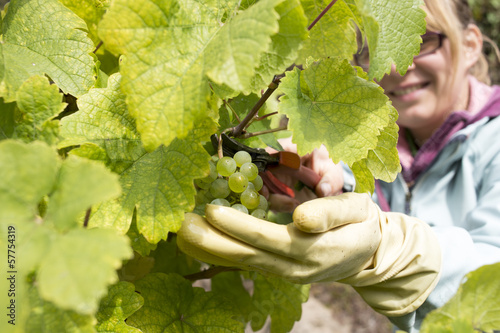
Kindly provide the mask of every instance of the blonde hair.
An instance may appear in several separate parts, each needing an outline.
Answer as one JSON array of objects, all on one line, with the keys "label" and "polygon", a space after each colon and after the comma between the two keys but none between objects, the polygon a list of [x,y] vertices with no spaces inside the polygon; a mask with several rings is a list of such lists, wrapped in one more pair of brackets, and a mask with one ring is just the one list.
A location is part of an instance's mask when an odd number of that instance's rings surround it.
[{"label": "blonde hair", "polygon": [[[466,0],[425,0],[425,5],[423,8],[426,12],[427,30],[440,32],[446,35],[450,43],[452,63],[453,68],[457,69],[460,58],[464,53],[464,36],[463,31],[467,28],[469,24],[475,24],[472,15],[470,8]],[[474,76],[479,80],[487,84],[491,83],[490,77],[488,73],[489,67],[485,54],[481,53],[480,57],[470,70],[470,74]],[[483,35],[483,40],[489,42],[498,54],[498,48],[492,40]]]}]

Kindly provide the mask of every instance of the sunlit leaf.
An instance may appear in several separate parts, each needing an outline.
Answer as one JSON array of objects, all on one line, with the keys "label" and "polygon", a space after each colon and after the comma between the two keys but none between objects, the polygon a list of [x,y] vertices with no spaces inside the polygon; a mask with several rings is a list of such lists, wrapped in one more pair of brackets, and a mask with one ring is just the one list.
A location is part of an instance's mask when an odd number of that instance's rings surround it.
[{"label": "sunlit leaf", "polygon": [[457,292],[444,306],[429,313],[422,324],[421,333],[447,332],[465,332],[472,327],[474,331],[493,332],[493,330],[500,328],[500,292],[497,279],[500,273],[500,263],[490,265],[486,265],[466,275],[466,279]]},{"label": "sunlit leaf", "polygon": [[144,303],[143,297],[135,292],[133,284],[122,281],[115,285],[111,286],[108,293],[105,298],[102,299],[96,317],[98,322],[96,326],[96,332],[131,333],[140,333],[141,331],[126,324],[125,321],[128,317],[139,309]]},{"label": "sunlit leaf", "polygon": [[47,75],[66,93],[79,96],[88,91],[94,84],[96,79],[94,59],[90,54],[93,50],[93,44],[84,31],[87,29],[86,23],[56,0],[17,0],[10,3],[1,27],[0,60],[0,95],[8,102],[13,101],[17,90],[25,80],[34,75]]},{"label": "sunlit leaf", "polygon": [[120,74],[111,76],[107,88],[93,89],[79,100],[80,112],[63,119],[61,133],[64,139],[59,146],[67,146],[90,143],[96,146],[85,146],[89,150],[94,150],[95,155],[104,150],[107,155],[107,165],[120,176],[120,181],[123,191],[122,196],[95,207],[89,225],[115,229],[122,233],[127,233],[135,210],[138,230],[149,242],[154,244],[167,237],[168,233],[179,229],[185,212],[193,209],[195,192],[193,180],[209,173],[208,161],[210,157],[202,146],[202,139],[209,140],[210,135],[215,132],[215,123],[209,117],[201,120],[186,139],[176,139],[168,146],[161,146],[149,154],[143,147],[133,119],[128,112],[124,96],[120,89]]},{"label": "sunlit leaf", "polygon": [[[357,50],[356,36],[353,22],[356,22],[356,17],[349,6],[343,1],[337,1],[321,18],[310,30],[309,37],[305,42],[300,52],[298,63],[304,63],[309,56],[318,59],[329,57],[338,57],[350,59]],[[331,0],[302,0],[301,2],[308,19],[310,25],[331,2]]]},{"label": "sunlit leaf", "polygon": [[279,278],[265,277],[257,273],[254,279],[254,290],[252,298],[255,309],[251,319],[250,317],[252,329],[256,330],[260,329],[265,322],[267,316],[271,316],[271,333],[284,333],[288,332],[292,329],[294,322],[300,320],[302,313],[302,303],[306,302],[308,298],[310,286],[294,284]]},{"label": "sunlit leaf", "polygon": [[424,4],[422,0],[400,1],[370,0],[363,0],[361,1],[356,1],[363,25],[368,47],[370,52],[370,62],[369,73],[372,78],[380,79],[391,70],[391,64],[395,63],[397,69],[400,74],[404,75],[413,61],[413,56],[419,53],[421,40],[420,36],[426,32],[425,13],[421,8]]},{"label": "sunlit leaf", "polygon": [[62,308],[76,311],[83,314],[91,314],[96,312],[100,300],[107,292],[107,286],[116,282],[118,278],[115,270],[122,265],[122,260],[131,258],[132,254],[127,237],[117,235],[114,231],[99,229],[74,229],[56,239],[41,263],[37,278],[41,297],[52,302]]},{"label": "sunlit leaf", "polygon": [[237,312],[228,300],[212,292],[206,292],[200,288],[193,288],[190,282],[175,274],[153,273],[136,283],[136,289],[144,299],[144,306],[127,319],[127,324],[149,332],[198,332],[202,331],[231,332],[243,332],[244,325],[232,318]]}]

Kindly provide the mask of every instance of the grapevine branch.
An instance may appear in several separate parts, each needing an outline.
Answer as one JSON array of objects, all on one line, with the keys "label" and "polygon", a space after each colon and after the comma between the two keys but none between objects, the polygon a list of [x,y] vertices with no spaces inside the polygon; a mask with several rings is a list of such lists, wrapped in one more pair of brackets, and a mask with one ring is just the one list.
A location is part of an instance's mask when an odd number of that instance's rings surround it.
[{"label": "grapevine branch", "polygon": [[230,133],[235,137],[240,137],[243,131],[265,103],[276,89],[278,88],[281,77],[275,76],[273,80],[257,103],[254,106],[242,121],[236,126],[231,129]]}]

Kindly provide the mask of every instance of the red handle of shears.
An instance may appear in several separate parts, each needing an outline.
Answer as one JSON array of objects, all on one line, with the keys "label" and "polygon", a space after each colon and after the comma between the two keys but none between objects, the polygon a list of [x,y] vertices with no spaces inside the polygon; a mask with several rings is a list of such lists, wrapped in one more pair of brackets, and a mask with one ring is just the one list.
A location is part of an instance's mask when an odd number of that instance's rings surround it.
[{"label": "red handle of shears", "polygon": [[302,165],[298,169],[294,169],[283,165],[266,170],[260,173],[262,180],[263,178],[264,185],[266,185],[271,193],[283,194],[295,198],[295,191],[275,177],[271,171],[271,170],[275,169],[279,169],[280,173],[289,175],[296,179],[300,181],[305,185],[314,191],[315,188],[321,179],[321,176],[311,169]]}]

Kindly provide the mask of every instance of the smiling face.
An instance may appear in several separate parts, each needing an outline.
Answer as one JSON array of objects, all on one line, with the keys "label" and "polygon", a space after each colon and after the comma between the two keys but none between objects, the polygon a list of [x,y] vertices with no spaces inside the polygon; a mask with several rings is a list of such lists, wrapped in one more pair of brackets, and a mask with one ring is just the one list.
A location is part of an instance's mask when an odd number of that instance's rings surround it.
[{"label": "smiling face", "polygon": [[[415,58],[413,63],[404,76],[399,75],[393,66],[390,74],[385,76],[378,82],[392,102],[399,114],[398,124],[410,130],[417,143],[421,145],[438,129],[452,112],[467,109],[469,101],[469,72],[473,72],[476,77],[483,75],[487,76],[487,68],[480,69],[485,60],[482,54],[482,35],[479,29],[473,22],[471,12],[466,0],[444,0],[436,1],[424,0],[428,33],[422,37],[425,42],[421,45],[421,54]],[[432,41],[437,32],[447,35],[438,46]]]},{"label": "smiling face", "polygon": [[465,57],[459,57],[456,72],[451,64],[451,49],[449,40],[445,38],[443,42],[443,46],[433,53],[414,59],[414,63],[409,67],[407,73],[403,76],[399,75],[393,66],[391,73],[383,78],[379,83],[384,89],[386,94],[391,100],[399,114],[398,125],[410,129],[415,137],[420,140],[426,140],[445,120],[450,113],[456,110],[462,110],[467,107],[468,99],[468,85],[467,74],[469,67]]}]

